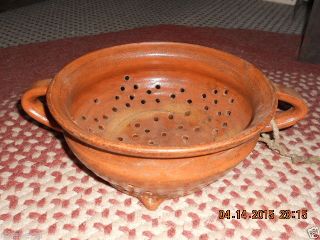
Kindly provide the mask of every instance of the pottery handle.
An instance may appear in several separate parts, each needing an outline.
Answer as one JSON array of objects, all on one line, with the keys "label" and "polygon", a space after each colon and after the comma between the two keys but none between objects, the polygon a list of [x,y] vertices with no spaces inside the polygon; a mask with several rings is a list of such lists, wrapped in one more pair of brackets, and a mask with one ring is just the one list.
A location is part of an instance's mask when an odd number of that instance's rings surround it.
[{"label": "pottery handle", "polygon": [[[304,100],[303,100],[297,92],[290,88],[280,85],[275,85],[277,92],[278,101],[282,101],[282,102],[290,104],[292,107],[287,110],[276,112],[274,119],[279,129],[281,129],[289,127],[293,125],[297,122],[302,119],[307,115],[308,111],[308,107]],[[270,124],[263,129],[263,133],[264,132],[272,131],[272,128]]]},{"label": "pottery handle", "polygon": [[60,127],[55,122],[51,116],[49,116],[47,108],[46,110],[46,105],[40,99],[40,97],[45,97],[46,95],[47,89],[50,83],[51,79],[44,79],[46,80],[41,80],[36,82],[33,86],[24,93],[21,99],[21,104],[24,111],[31,117],[35,120],[53,129],[58,131],[62,131]]}]

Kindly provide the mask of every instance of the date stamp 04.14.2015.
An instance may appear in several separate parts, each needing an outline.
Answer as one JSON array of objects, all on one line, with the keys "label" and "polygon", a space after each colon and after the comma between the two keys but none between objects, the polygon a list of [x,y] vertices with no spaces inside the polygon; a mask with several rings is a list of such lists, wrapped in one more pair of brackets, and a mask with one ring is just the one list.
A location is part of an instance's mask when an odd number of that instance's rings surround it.
[{"label": "date stamp 04.14.2015", "polygon": [[[286,220],[293,219],[307,219],[308,217],[308,210],[306,209],[291,210],[289,209],[282,209],[276,212],[276,211],[271,209],[265,210],[259,209],[261,210],[253,210],[249,211],[245,210],[238,210],[234,211],[234,212],[229,209],[225,209],[227,210],[219,210],[219,213],[218,218],[221,219],[284,219],[282,220],[288,219]],[[317,226],[312,226],[307,229],[307,232],[309,239],[318,239],[320,240],[320,228]]]},{"label": "date stamp 04.14.2015", "polygon": [[274,218],[281,219],[307,219],[308,217],[308,213],[307,209],[303,209],[293,210],[286,209],[280,210],[277,212],[274,210],[269,210],[271,209],[265,210],[253,210],[249,211],[245,210],[237,210],[234,212],[228,209],[226,210],[219,210],[219,219],[276,219]]}]

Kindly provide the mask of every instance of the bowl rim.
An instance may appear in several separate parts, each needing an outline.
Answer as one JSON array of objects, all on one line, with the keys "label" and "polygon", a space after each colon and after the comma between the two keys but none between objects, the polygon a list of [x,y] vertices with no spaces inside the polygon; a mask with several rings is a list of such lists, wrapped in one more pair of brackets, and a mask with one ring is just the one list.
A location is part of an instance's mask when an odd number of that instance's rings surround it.
[{"label": "bowl rim", "polygon": [[[210,154],[226,150],[244,143],[256,138],[256,142],[260,133],[272,119],[275,113],[278,99],[277,98],[276,89],[269,79],[254,65],[239,57],[234,55],[217,49],[195,44],[175,42],[142,42],[138,43],[123,44],[90,52],[72,61],[60,70],[53,79],[49,85],[46,96],[48,107],[51,114],[65,132],[65,137],[70,137],[81,142],[88,147],[92,147],[101,150],[129,156],[155,158],[177,158],[192,157]],[[249,65],[262,76],[272,95],[270,97],[270,113],[260,120],[254,125],[244,129],[238,133],[226,139],[221,140],[217,142],[199,144],[195,145],[172,147],[167,146],[163,147],[123,143],[119,143],[104,138],[84,130],[75,123],[70,116],[66,116],[62,111],[59,103],[55,96],[59,93],[57,87],[62,82],[64,77],[77,66],[80,66],[89,61],[97,58],[97,56],[105,54],[109,51],[127,47],[148,46],[158,46],[161,45],[180,46],[205,50],[231,58],[237,61],[241,61]]]}]

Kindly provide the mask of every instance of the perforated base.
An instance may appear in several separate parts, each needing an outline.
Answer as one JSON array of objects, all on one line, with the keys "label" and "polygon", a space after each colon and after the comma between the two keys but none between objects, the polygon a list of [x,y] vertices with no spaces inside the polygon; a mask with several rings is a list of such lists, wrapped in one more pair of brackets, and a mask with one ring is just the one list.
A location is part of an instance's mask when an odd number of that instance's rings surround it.
[{"label": "perforated base", "polygon": [[[147,82],[140,78],[138,73],[130,75],[133,79],[119,80],[119,86],[110,90],[112,96],[106,89],[110,88],[109,80],[93,88],[100,94],[98,89],[104,89],[102,95],[83,98],[79,97],[83,104],[78,108],[74,119],[81,128],[105,139],[121,143],[144,145],[165,146],[187,146],[198,144],[210,143],[230,137],[244,129],[249,123],[251,116],[250,110],[245,113],[242,109],[250,109],[248,101],[235,90],[213,79],[208,79],[206,83],[198,81],[198,88],[191,88],[189,80],[177,80],[175,75],[172,81],[169,75],[161,76],[169,81],[160,81],[155,77],[149,76]],[[117,80],[110,80],[112,83]]]},{"label": "perforated base", "polygon": [[169,24],[231,28],[241,28],[256,29],[275,32],[300,34],[303,28],[305,13],[304,7],[300,8],[293,19],[293,6],[285,5],[257,0],[199,0],[195,1],[175,0],[176,1],[168,0],[154,1],[144,0],[97,0],[93,1],[81,0],[48,0],[42,2],[0,14],[0,47],[5,47],[35,42],[42,42],[50,40],[76,36],[90,35],[127,29],[149,25]]},{"label": "perforated base", "polygon": [[[238,103],[234,103],[234,99],[221,96],[216,94],[207,98],[205,94],[199,94],[198,99],[193,99],[188,98],[187,94],[180,93],[174,94],[167,94],[163,93],[155,96],[147,96],[140,101],[139,99],[131,100],[127,99],[125,104],[109,101],[118,107],[105,108],[105,112],[109,113],[98,117],[95,113],[95,106],[92,106],[91,117],[89,119],[85,116],[79,117],[78,124],[88,126],[88,130],[98,135],[106,136],[112,136],[120,142],[145,144],[154,145],[167,145],[178,146],[186,144],[197,144],[207,142],[211,142],[222,136],[227,137],[230,133],[230,123],[228,124],[229,117],[232,113],[230,109],[237,109]],[[222,104],[229,105],[228,110],[223,110]],[[224,102],[219,104],[218,99]],[[130,96],[134,96],[133,92]],[[233,124],[235,127],[239,125]]]}]

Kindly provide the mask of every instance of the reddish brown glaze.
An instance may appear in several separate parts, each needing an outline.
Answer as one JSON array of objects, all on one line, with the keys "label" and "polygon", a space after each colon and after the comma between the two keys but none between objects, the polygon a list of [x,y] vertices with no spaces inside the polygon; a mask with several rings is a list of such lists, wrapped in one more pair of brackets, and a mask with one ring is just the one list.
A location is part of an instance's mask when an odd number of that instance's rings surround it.
[{"label": "reddish brown glaze", "polygon": [[[259,70],[249,63],[235,56],[216,50],[191,44],[160,42],[123,45],[105,49],[88,54],[74,61],[61,70],[50,83],[46,81],[37,84],[25,93],[22,99],[23,108],[32,117],[47,126],[57,128],[47,117],[44,107],[37,98],[46,95],[50,112],[61,128],[68,144],[77,157],[92,171],[118,189],[136,197],[149,209],[156,209],[164,199],[186,195],[212,182],[242,161],[253,149],[261,132],[270,130],[269,122],[274,117],[280,128],[291,126],[307,114],[307,106],[294,91],[278,86],[275,88]],[[276,113],[278,99],[287,102],[294,107],[287,111]]]}]

